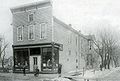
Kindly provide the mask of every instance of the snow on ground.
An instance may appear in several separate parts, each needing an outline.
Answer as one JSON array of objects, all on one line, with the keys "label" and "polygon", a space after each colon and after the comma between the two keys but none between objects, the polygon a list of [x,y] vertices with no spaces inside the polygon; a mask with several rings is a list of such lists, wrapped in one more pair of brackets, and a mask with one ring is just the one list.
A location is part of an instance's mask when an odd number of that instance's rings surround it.
[{"label": "snow on ground", "polygon": [[[92,69],[93,70],[86,70],[83,77],[83,74],[78,75],[74,75],[72,74],[77,72],[72,71],[67,74],[69,74],[69,73],[73,75],[68,75],[69,76],[65,75],[68,77],[76,80],[80,80],[80,81],[84,79],[100,79],[110,75],[111,74],[116,73],[114,72],[120,71],[120,67],[116,67],[118,68],[105,69],[102,71],[98,70],[100,71],[96,71]],[[59,80],[58,79],[58,81],[59,81]],[[64,81],[64,80],[63,79],[63,81]]]},{"label": "snow on ground", "polygon": [[59,77],[57,78],[52,79],[52,81],[72,81],[66,78]]},{"label": "snow on ground", "polygon": [[91,70],[87,70],[84,75],[83,78],[94,79],[98,78],[102,78],[106,76],[110,76],[108,75],[116,71],[120,70],[120,67],[118,67],[116,68],[106,69],[102,71],[98,70],[100,71]]}]

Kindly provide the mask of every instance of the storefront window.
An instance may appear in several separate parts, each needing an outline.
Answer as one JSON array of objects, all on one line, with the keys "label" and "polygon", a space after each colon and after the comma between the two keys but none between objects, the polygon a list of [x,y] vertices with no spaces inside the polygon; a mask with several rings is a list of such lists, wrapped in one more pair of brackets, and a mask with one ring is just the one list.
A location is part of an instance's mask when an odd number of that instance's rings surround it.
[{"label": "storefront window", "polygon": [[59,54],[58,49],[56,48],[54,48],[54,52],[52,55],[52,48],[48,47],[50,48],[43,48],[42,51],[42,68],[43,66],[42,70],[45,71],[51,71],[55,70],[53,71],[57,70],[59,61],[59,56],[58,58]]},{"label": "storefront window", "polygon": [[15,68],[20,69],[25,65],[27,69],[29,66],[29,58],[28,51],[25,49],[21,49],[23,50],[15,50]]},{"label": "storefront window", "polygon": [[43,69],[52,69],[52,48],[43,48],[42,53],[42,59]]}]

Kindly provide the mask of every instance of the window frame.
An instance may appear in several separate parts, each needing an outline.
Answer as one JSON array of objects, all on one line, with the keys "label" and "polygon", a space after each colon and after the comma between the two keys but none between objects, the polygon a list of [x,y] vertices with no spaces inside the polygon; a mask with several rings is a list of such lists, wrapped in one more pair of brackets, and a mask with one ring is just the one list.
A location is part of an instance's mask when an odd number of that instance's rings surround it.
[{"label": "window frame", "polygon": [[[28,40],[34,40],[35,38],[35,26],[33,25],[28,25]],[[30,26],[34,27],[33,28],[33,39],[30,39],[30,34],[29,36],[30,30]]]},{"label": "window frame", "polygon": [[[28,22],[31,22],[34,20],[34,15],[35,14],[31,13],[29,14],[28,15]],[[32,21],[30,21],[30,15],[32,15],[33,19]]]},{"label": "window frame", "polygon": [[[40,36],[39,38],[42,39],[46,39],[47,37],[47,23],[41,23],[39,25],[40,34],[39,32]],[[42,25],[44,24],[45,26],[45,30],[44,28],[45,35],[42,35]],[[44,36],[46,37],[43,37]]]},{"label": "window frame", "polygon": [[[17,41],[23,41],[23,26],[18,26],[17,29]],[[21,36],[22,39],[19,39],[20,36],[18,36],[18,29],[21,28],[21,34],[22,38]]]},{"label": "window frame", "polygon": [[69,50],[69,57],[71,54],[71,50]]},{"label": "window frame", "polygon": [[78,45],[78,38],[77,35],[75,41],[76,39],[76,48]]}]

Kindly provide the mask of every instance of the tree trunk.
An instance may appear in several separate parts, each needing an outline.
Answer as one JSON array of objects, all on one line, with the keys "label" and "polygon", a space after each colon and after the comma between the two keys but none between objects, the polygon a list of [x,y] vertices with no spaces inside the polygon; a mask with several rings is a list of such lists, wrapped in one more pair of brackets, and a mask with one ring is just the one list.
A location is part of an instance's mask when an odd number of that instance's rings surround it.
[{"label": "tree trunk", "polygon": [[107,62],[107,66],[109,70],[110,68],[110,62],[111,58],[109,54],[108,53]]},{"label": "tree trunk", "polygon": [[5,55],[5,51],[3,56],[2,63],[2,67],[4,71],[5,66],[4,68],[4,63]]},{"label": "tree trunk", "polygon": [[113,56],[113,61],[116,69],[117,66],[118,68],[118,64],[117,61],[118,63],[118,58],[114,57]]},{"label": "tree trunk", "polygon": [[103,64],[103,56],[101,54],[101,62],[100,69],[102,72]]},{"label": "tree trunk", "polygon": [[106,64],[107,66],[107,56],[105,52],[105,54],[104,64],[104,68],[107,69]]}]

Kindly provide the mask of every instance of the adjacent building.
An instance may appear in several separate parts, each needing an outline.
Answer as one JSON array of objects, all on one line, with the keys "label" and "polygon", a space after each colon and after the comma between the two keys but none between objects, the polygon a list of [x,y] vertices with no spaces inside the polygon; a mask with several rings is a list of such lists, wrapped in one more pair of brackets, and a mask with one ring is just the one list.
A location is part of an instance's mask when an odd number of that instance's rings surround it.
[{"label": "adjacent building", "polygon": [[13,28],[13,47],[14,67],[14,72],[22,72],[23,65],[24,67],[25,65],[27,73],[28,72],[34,72],[35,68],[38,67],[41,73],[57,73],[59,64],[63,65],[62,66],[62,73],[65,73],[70,71],[74,71],[81,70],[85,67],[86,67],[86,60],[85,60],[88,53],[89,47],[89,41],[87,36],[85,36],[71,27],[71,25],[68,25],[64,23],[55,17],[53,16],[52,9],[52,5],[50,0],[46,0],[44,1],[38,2],[30,4],[20,6],[12,8],[11,9],[12,14],[13,18],[12,24]]}]

